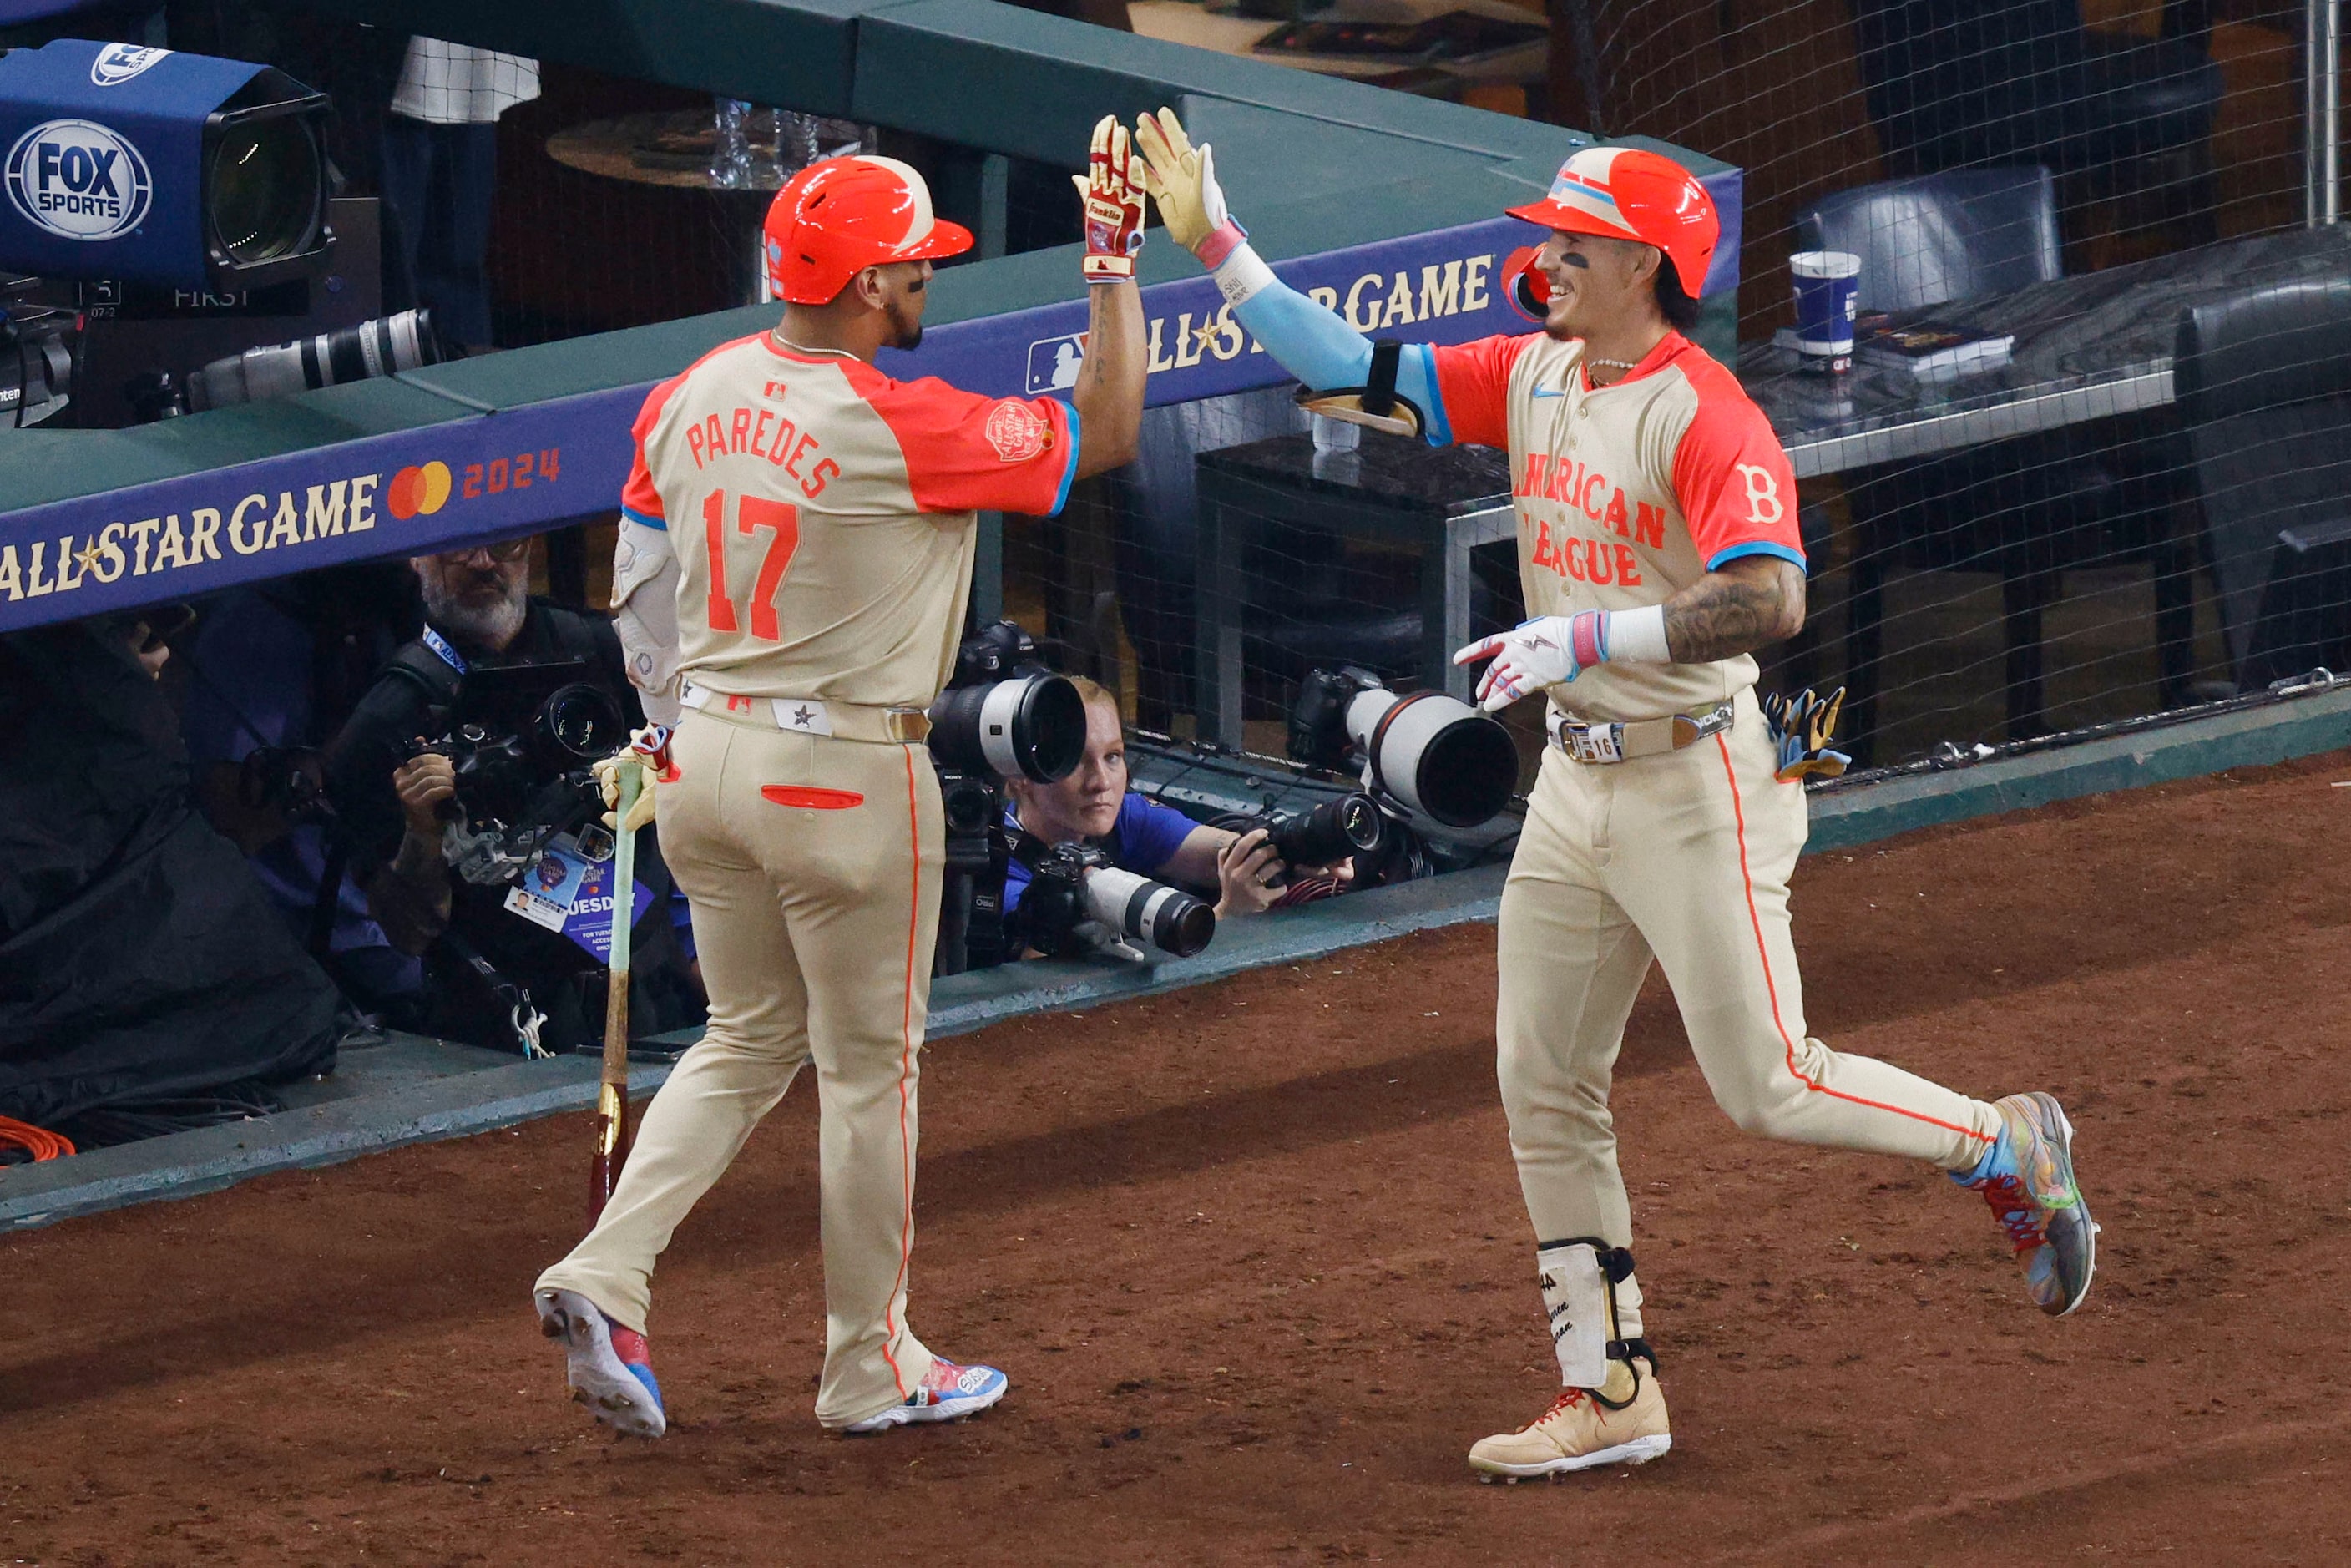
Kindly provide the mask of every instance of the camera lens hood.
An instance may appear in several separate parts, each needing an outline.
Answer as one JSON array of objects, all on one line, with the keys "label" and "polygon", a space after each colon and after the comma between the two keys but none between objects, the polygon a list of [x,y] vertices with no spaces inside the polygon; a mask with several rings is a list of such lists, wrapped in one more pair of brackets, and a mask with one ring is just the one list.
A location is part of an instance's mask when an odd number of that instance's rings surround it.
[{"label": "camera lens hood", "polygon": [[1005,779],[1024,778],[1041,783],[1054,782],[1073,772],[1083,754],[1087,726],[1084,704],[1073,684],[1061,675],[1039,674],[983,685],[948,689],[931,707],[931,750],[946,766],[969,771],[990,771]]},{"label": "camera lens hood", "polygon": [[1400,697],[1382,687],[1361,692],[1349,705],[1348,728],[1371,764],[1373,784],[1441,825],[1462,829],[1474,828],[1492,819],[1507,806],[1518,775],[1517,747],[1502,725],[1471,706],[1441,692],[1428,691]]}]

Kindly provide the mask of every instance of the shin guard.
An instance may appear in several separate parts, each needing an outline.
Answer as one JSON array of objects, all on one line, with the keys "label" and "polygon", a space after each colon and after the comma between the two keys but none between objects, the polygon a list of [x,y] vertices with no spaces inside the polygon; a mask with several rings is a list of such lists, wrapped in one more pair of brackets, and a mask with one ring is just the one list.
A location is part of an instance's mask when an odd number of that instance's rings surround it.
[{"label": "shin guard", "polygon": [[1627,1249],[1611,1247],[1596,1237],[1538,1244],[1537,1257],[1540,1282],[1563,1386],[1591,1390],[1603,1405],[1621,1408],[1637,1394],[1639,1371],[1633,1358],[1637,1355],[1656,1364],[1646,1341],[1624,1339],[1619,1329],[1615,1290],[1633,1274],[1633,1259]]}]

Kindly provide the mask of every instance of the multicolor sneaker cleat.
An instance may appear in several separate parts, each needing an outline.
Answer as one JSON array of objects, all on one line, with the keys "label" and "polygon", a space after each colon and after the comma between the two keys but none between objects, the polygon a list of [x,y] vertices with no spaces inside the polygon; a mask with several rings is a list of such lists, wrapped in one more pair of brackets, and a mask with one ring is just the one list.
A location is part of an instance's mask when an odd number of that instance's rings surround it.
[{"label": "multicolor sneaker cleat", "polygon": [[2079,1191],[2070,1149],[2074,1128],[2056,1101],[2044,1092],[2009,1095],[1994,1103],[2003,1122],[2001,1136],[1975,1168],[1950,1173],[1956,1184],[1981,1194],[2008,1235],[2025,1274],[2030,1294],[2043,1312],[2056,1317],[2070,1313],[2085,1297],[2094,1271],[2096,1227]]},{"label": "multicolor sneaker cleat", "polygon": [[1667,1414],[1653,1362],[1645,1357],[1631,1399],[1614,1406],[1591,1389],[1564,1387],[1541,1417],[1515,1432],[1485,1437],[1473,1446],[1467,1458],[1482,1481],[1515,1484],[1518,1480],[1558,1476],[1609,1464],[1638,1465],[1665,1455],[1672,1446]]},{"label": "multicolor sneaker cleat", "polygon": [[644,1336],[610,1319],[593,1303],[575,1291],[541,1289],[535,1296],[543,1334],[560,1341],[567,1350],[569,1383],[575,1401],[588,1405],[596,1418],[625,1435],[658,1438],[666,1429],[665,1413]]},{"label": "multicolor sneaker cleat", "polygon": [[934,1355],[931,1369],[917,1388],[901,1403],[843,1428],[850,1435],[867,1435],[906,1424],[950,1422],[965,1419],[998,1403],[1008,1389],[1008,1379],[999,1370],[983,1365],[962,1365]]}]

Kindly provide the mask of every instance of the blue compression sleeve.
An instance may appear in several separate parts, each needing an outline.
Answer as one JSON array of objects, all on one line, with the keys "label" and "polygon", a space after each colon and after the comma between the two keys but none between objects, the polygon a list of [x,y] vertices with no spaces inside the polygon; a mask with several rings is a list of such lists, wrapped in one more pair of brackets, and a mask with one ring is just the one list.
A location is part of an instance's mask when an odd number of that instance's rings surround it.
[{"label": "blue compression sleeve", "polygon": [[[1276,279],[1234,308],[1235,318],[1285,369],[1317,391],[1364,385],[1368,379],[1374,344],[1337,314]],[[1424,412],[1426,419],[1426,437],[1431,445],[1450,444],[1450,432],[1438,394],[1432,351],[1426,344],[1405,344],[1398,366],[1396,392]]]}]

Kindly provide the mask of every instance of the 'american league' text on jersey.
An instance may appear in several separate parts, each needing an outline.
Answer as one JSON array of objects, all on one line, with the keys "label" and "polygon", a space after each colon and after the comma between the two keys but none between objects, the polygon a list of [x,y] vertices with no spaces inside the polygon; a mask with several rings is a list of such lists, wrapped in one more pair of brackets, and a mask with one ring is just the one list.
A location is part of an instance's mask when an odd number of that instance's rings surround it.
[{"label": "'american league' text on jersey", "polygon": [[[1539,333],[1434,349],[1434,371],[1453,439],[1508,448],[1516,502],[1521,583],[1529,616],[1633,609],[1663,602],[1729,560],[1764,553],[1803,566],[1792,473],[1775,434],[1732,375],[1682,335],[1671,331],[1622,382],[1594,390],[1586,380],[1583,340],[1557,341]],[[1750,655],[1704,664],[1605,663],[1549,690],[1552,704],[1581,717],[1606,721],[1646,719],[1713,706],[1753,684],[1759,670]]]},{"label": "'american league' text on jersey", "polygon": [[1079,434],[1074,409],[1057,399],[984,398],[931,378],[902,383],[853,357],[793,351],[768,332],[724,345],[651,393],[634,426],[638,455],[622,497],[624,513],[643,525],[669,528],[677,565],[680,672],[697,685],[732,696],[809,698],[875,707],[927,708],[951,672],[974,569],[976,510],[984,508],[1048,516],[1060,511],[1074,476]]}]

